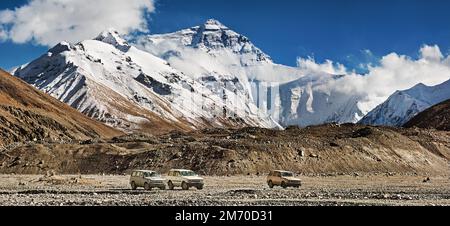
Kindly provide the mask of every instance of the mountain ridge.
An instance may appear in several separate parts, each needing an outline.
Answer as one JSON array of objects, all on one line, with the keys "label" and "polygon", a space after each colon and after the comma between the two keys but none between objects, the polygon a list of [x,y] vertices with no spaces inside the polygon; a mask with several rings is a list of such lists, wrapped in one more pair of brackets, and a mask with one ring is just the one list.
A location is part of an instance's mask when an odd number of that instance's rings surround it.
[{"label": "mountain ridge", "polygon": [[394,126],[401,127],[418,114],[423,111],[434,105],[444,101],[450,98],[450,80],[435,86],[427,86],[420,83],[409,89],[408,90],[398,91],[391,95],[388,99],[366,115],[360,122],[363,124],[375,125]]}]

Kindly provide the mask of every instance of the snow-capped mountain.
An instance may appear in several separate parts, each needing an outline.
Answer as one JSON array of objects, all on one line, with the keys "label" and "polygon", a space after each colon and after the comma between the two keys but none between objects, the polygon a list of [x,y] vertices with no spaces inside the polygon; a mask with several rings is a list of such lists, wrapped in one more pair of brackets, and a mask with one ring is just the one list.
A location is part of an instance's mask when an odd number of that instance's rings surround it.
[{"label": "snow-capped mountain", "polygon": [[[102,33],[93,40],[88,40],[75,44],[63,42],[50,49],[47,54],[28,64],[15,70],[13,74],[91,117],[126,131],[139,130],[143,128],[161,132],[173,129],[192,129],[213,126],[254,126],[271,128],[279,126],[268,115],[263,113],[252,103],[238,98],[233,90],[216,88],[221,91],[212,93],[212,89],[186,75],[182,72],[170,66],[168,62],[149,53],[138,49],[130,45],[115,30],[109,30]],[[235,84],[233,80],[226,80],[231,85]]]},{"label": "snow-capped mountain", "polygon": [[217,56],[223,54],[224,50],[229,50],[236,55],[239,55],[242,64],[251,64],[257,62],[272,62],[270,57],[264,53],[258,48],[252,44],[248,38],[233,31],[218,21],[213,19],[211,19],[206,21],[203,25],[197,26],[179,31],[174,33],[145,36],[138,38],[137,43],[149,51],[162,56],[166,59],[170,58],[172,56],[178,56],[185,53],[179,51],[173,46],[182,47],[189,47],[202,50],[213,56]]},{"label": "snow-capped mountain", "polygon": [[247,103],[255,103],[252,98],[251,93],[251,86],[249,82],[250,72],[251,68],[257,67],[261,65],[267,65],[271,66],[271,61],[269,57],[251,43],[245,36],[238,34],[215,20],[208,20],[205,24],[176,32],[168,34],[145,36],[139,38],[136,42],[137,47],[160,57],[168,61],[170,65],[178,70],[182,71],[193,79],[203,84],[217,95],[222,95],[224,89],[235,94],[237,100],[241,100]]},{"label": "snow-capped mountain", "polygon": [[342,76],[318,72],[313,73],[297,68],[274,63],[268,55],[258,48],[246,37],[230,29],[216,20],[208,20],[202,25],[167,34],[145,35],[126,41],[114,30],[103,31],[98,37],[75,44],[63,42],[50,49],[47,53],[34,61],[15,70],[15,75],[93,118],[126,131],[149,129],[162,132],[174,129],[184,130],[215,126],[220,127],[229,126],[233,127],[250,126],[270,128],[294,125],[306,126],[327,123],[337,123],[358,122],[364,114],[358,106],[359,97],[326,88],[329,83],[342,79]]},{"label": "snow-capped mountain", "polygon": [[355,122],[362,118],[363,114],[357,106],[358,99],[344,94],[323,91],[320,87],[329,81],[340,78],[333,75],[325,74],[308,75],[298,68],[275,64],[270,57],[259,49],[246,37],[230,29],[218,21],[210,19],[202,25],[167,34],[144,36],[138,38],[134,42],[137,47],[165,59],[175,68],[208,87],[215,93],[220,95],[221,87],[226,87],[226,89],[235,93],[237,98],[256,104],[263,111],[269,114],[283,126],[296,125],[306,126],[334,122],[340,123]]},{"label": "snow-capped mountain", "polygon": [[361,124],[392,126],[402,126],[419,113],[433,106],[446,100],[450,99],[450,80],[435,86],[427,86],[423,84],[419,84],[410,89],[396,92],[391,96],[387,100],[365,116],[360,122]]}]

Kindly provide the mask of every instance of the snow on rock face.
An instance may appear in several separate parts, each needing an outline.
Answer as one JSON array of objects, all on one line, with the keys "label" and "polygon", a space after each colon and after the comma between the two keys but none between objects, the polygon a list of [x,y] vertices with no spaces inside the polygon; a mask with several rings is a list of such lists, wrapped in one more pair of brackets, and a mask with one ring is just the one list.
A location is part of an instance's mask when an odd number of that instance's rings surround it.
[{"label": "snow on rock face", "polygon": [[270,57],[252,44],[248,38],[233,31],[216,20],[212,19],[206,21],[203,25],[193,27],[173,33],[166,34],[145,36],[138,38],[137,45],[151,52],[156,55],[165,57],[165,60],[171,56],[180,54],[180,52],[175,50],[176,48],[187,47],[203,50],[213,56],[221,56],[224,52],[229,51],[228,54],[238,54],[241,62],[236,62],[243,65],[252,64],[259,62],[272,62]]},{"label": "snow on rock face", "polygon": [[339,93],[327,93],[320,90],[320,86],[334,78],[330,75],[318,75],[306,76],[300,69],[273,63],[270,58],[250,42],[248,38],[235,32],[216,20],[208,20],[202,25],[167,34],[145,36],[138,38],[135,44],[141,49],[165,59],[174,67],[207,87],[214,93],[221,95],[222,87],[231,92],[231,98],[242,100],[255,105],[283,126],[297,125],[306,126],[334,122],[340,123],[357,122],[363,114],[357,105],[358,98]]},{"label": "snow on rock face", "polygon": [[377,107],[364,117],[360,122],[361,124],[391,126],[402,126],[418,114],[428,108],[444,101],[450,99],[450,80],[448,81],[436,86],[427,86],[423,84],[419,84],[408,90],[402,91],[398,91],[388,98],[389,99]]},{"label": "snow on rock face", "polygon": [[209,89],[210,91],[233,104],[229,107],[251,114],[262,114],[253,101],[251,94],[251,86],[248,79],[252,74],[265,73],[266,71],[262,67],[272,67],[273,63],[270,60],[270,58],[257,48],[245,37],[231,30],[216,20],[208,20],[205,24],[169,34],[145,36],[138,38],[135,44],[138,48],[167,60],[173,68],[177,69]]},{"label": "snow on rock face", "polygon": [[119,33],[115,30],[111,28],[111,29],[108,30],[103,32],[97,36],[94,40],[95,40],[110,44],[114,46],[118,49],[124,52],[126,52],[129,50],[130,46],[126,40],[121,37]]},{"label": "snow on rock face", "polygon": [[349,97],[347,94],[336,91],[325,91],[322,86],[333,80],[341,78],[331,75],[307,75],[291,82],[278,84],[274,83],[267,83],[260,81],[255,81],[255,83],[264,83],[264,85],[259,84],[254,95],[257,97],[258,105],[261,109],[266,109],[281,125],[285,126],[296,125],[304,127],[314,125],[318,125],[326,123],[343,123],[356,122],[362,118],[364,114],[358,107],[359,98],[356,96]]},{"label": "snow on rock face", "polygon": [[231,30],[227,27],[222,24],[218,21],[213,19],[208,19],[206,23],[198,27],[190,28],[195,32],[192,38],[192,43],[191,41],[190,46],[198,48],[202,48],[208,50],[214,50],[218,49],[225,48],[231,49],[234,53],[245,54],[254,54],[255,57],[254,60],[259,61],[271,61],[270,57],[262,52],[262,51],[253,45],[248,38]]},{"label": "snow on rock face", "polygon": [[226,98],[234,94],[228,90],[222,90],[223,95],[217,95],[203,85],[181,72],[171,67],[169,63],[160,58],[131,46],[116,32],[108,29],[93,40],[88,40],[75,44],[61,43],[53,48],[46,54],[22,68],[16,70],[15,75],[84,113],[94,118],[126,131],[140,130],[142,123],[155,124],[155,121],[171,125],[176,128],[192,129],[210,126],[254,126],[271,128],[279,126],[267,115],[263,114],[253,105],[238,101],[234,103],[234,98]]}]

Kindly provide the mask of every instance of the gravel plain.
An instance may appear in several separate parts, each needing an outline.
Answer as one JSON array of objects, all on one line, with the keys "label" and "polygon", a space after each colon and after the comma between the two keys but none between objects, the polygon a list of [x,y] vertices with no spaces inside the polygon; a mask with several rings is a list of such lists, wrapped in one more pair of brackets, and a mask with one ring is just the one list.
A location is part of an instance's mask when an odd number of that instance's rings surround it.
[{"label": "gravel plain", "polygon": [[120,175],[64,175],[60,176],[24,175],[0,175],[0,205],[7,206],[255,206],[382,206],[386,205],[399,206],[450,206],[450,178],[442,177],[398,176],[394,175],[358,176],[302,177],[303,185],[300,189],[291,188],[285,189],[279,188],[269,189],[265,182],[265,177],[257,176],[205,177],[205,189],[200,191],[195,189],[187,191],[177,190],[171,191],[167,190],[161,191],[156,189],[151,191],[140,190],[134,191],[130,190],[128,183],[129,177]]}]

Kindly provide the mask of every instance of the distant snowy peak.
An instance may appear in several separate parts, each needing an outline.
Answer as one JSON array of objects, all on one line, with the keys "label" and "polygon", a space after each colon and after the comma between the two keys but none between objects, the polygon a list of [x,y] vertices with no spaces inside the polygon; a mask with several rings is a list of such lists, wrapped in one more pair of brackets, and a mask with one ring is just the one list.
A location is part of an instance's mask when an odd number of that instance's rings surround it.
[{"label": "distant snowy peak", "polygon": [[208,19],[203,25],[206,29],[207,30],[225,30],[229,29],[229,28],[222,24],[222,23],[215,19]]},{"label": "distant snowy peak", "polygon": [[157,45],[163,42],[171,41],[173,43],[178,45],[200,49],[202,49],[213,54],[215,51],[219,51],[225,49],[231,50],[233,53],[238,54],[254,55],[253,60],[258,62],[262,61],[267,62],[272,62],[271,58],[254,45],[247,37],[232,30],[218,21],[213,19],[209,19],[204,24],[179,31],[174,33],[157,35],[152,35],[145,38],[144,42],[148,41],[155,45]]},{"label": "distant snowy peak", "polygon": [[396,92],[388,98],[389,99],[367,114],[360,122],[361,124],[391,126],[402,126],[418,114],[432,106],[444,101],[450,99],[450,80],[435,86],[427,86],[421,83],[410,89]]},{"label": "distant snowy peak", "polygon": [[109,44],[110,44],[114,46],[118,49],[124,52],[128,51],[130,47],[129,43],[123,38],[121,36],[119,32],[112,28],[108,29],[109,30],[104,31],[97,36],[97,37],[93,39],[99,41]]}]

